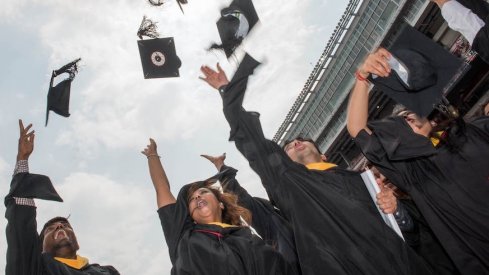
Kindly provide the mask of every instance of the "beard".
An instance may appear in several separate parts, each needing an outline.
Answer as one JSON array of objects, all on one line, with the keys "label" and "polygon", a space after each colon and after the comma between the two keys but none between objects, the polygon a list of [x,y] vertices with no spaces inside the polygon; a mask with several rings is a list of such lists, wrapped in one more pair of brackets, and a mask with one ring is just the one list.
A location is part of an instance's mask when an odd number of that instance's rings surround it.
[{"label": "beard", "polygon": [[60,250],[63,249],[67,249],[72,248],[70,249],[75,250],[75,246],[73,242],[71,240],[67,239],[64,239],[54,245],[53,247],[53,251],[55,252]]}]

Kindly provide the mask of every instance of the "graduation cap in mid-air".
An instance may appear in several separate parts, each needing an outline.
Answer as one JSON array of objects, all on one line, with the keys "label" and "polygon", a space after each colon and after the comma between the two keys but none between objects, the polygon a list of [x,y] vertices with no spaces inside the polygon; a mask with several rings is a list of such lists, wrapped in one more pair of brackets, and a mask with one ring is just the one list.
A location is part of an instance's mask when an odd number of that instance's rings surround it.
[{"label": "graduation cap in mid-air", "polygon": [[[181,65],[181,61],[176,54],[175,46],[173,37],[162,38],[158,38],[159,34],[156,30],[156,24],[144,16],[140,27],[137,34],[141,40],[137,41],[139,50],[145,79],[154,78],[179,77],[179,69]],[[147,36],[154,39],[143,40],[142,36]]]},{"label": "graduation cap in mid-air", "polygon": [[[81,57],[63,66],[59,69],[52,72],[49,89],[47,97],[47,103],[46,118],[45,127],[48,123],[49,111],[53,111],[57,114],[66,117],[70,117],[69,109],[70,93],[71,83],[75,77],[75,76],[78,71],[77,64],[81,59]],[[54,78],[64,73],[68,73],[69,77],[58,83],[57,85],[53,86]]]},{"label": "graduation cap in mid-air", "polygon": [[[160,6],[164,4],[164,0],[148,0],[149,3],[153,6]],[[186,4],[189,2],[186,0],[177,0],[178,5],[182,12],[183,14],[184,12],[182,6],[182,4]]]},{"label": "graduation cap in mid-air", "polygon": [[216,22],[222,45],[215,44],[211,45],[210,49],[219,49],[223,50],[228,58],[233,54],[236,49],[258,21],[259,19],[256,11],[251,0],[233,0],[229,7],[227,7],[221,10],[221,18]]},{"label": "graduation cap in mid-air", "polygon": [[375,85],[373,89],[381,91],[399,103],[404,105],[410,110],[423,117],[428,116],[435,107],[443,101],[444,91],[455,77],[462,66],[463,61],[456,57],[429,38],[412,27],[405,25],[390,48],[388,49],[393,56],[388,61],[392,71],[388,77],[382,77],[370,76],[369,80]]}]

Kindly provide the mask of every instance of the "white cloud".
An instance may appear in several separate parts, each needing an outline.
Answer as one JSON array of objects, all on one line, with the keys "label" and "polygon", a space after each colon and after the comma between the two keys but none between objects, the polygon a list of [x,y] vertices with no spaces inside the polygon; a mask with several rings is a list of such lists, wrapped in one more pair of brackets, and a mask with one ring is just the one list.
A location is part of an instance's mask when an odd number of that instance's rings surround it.
[{"label": "white cloud", "polygon": [[[219,38],[215,23],[219,16],[219,9],[230,1],[191,1],[184,6],[185,14],[181,13],[175,1],[169,1],[161,8],[150,7],[144,0],[101,1],[21,0],[4,2],[0,11],[0,29],[10,35],[9,43],[4,45],[0,55],[11,71],[7,78],[18,80],[0,82],[0,89],[10,92],[0,93],[2,137],[0,147],[0,191],[6,195],[13,166],[4,160],[15,156],[17,131],[14,119],[19,116],[35,124],[37,134],[35,151],[31,160],[31,171],[51,176],[66,203],[38,202],[39,224],[54,216],[72,214],[72,221],[81,244],[81,253],[102,264],[113,264],[124,274],[168,274],[170,269],[168,253],[156,212],[154,191],[150,183],[144,158],[138,153],[146,145],[148,137],[155,138],[174,190],[190,181],[206,178],[214,172],[213,167],[198,157],[199,153],[218,154],[228,152],[228,163],[239,169],[238,179],[252,195],[266,197],[265,191],[245,160],[228,140],[229,128],[223,116],[220,95],[198,78],[201,64],[214,65],[219,61],[230,78],[237,66],[235,61],[228,62],[221,53],[209,52],[205,50],[212,42],[218,42]],[[324,5],[325,1],[254,1],[261,21],[240,50],[247,51],[263,64],[251,79],[245,102],[246,108],[262,113],[263,128],[268,138],[273,136],[302,87],[311,70],[310,55],[318,57],[320,53],[310,53],[312,45],[322,49],[328,37],[316,37],[318,31],[324,32],[324,25],[315,25],[306,19],[313,9],[324,9],[323,18],[334,17],[322,6],[312,7],[313,3]],[[174,36],[178,54],[182,62],[179,78],[144,80],[137,45],[136,31],[144,14],[157,22],[162,37]],[[81,71],[73,82],[70,108],[71,118],[62,118],[51,112],[50,125],[44,129],[45,95],[51,70],[82,56]],[[5,258],[0,256],[0,270],[4,265]],[[5,255],[5,246],[1,245],[0,254]],[[0,221],[0,226],[5,229],[5,219]]]},{"label": "white cloud", "polygon": [[21,10],[27,5],[28,1],[29,0],[21,0],[17,1],[5,1],[2,3],[2,7],[0,10],[0,23],[3,21],[10,22],[14,21],[20,17]]}]

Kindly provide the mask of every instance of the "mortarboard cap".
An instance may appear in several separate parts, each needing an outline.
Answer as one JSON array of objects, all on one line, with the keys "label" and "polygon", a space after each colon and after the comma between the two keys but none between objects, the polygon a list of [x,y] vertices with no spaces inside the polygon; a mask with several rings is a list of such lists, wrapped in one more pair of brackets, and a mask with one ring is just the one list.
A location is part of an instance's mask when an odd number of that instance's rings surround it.
[{"label": "mortarboard cap", "polygon": [[160,38],[144,40],[139,40],[138,45],[145,79],[153,78],[179,77],[179,69],[181,66],[181,62],[176,53],[174,41],[173,37],[166,38]]},{"label": "mortarboard cap", "polygon": [[[49,111],[54,111],[55,113],[64,117],[70,117],[69,107],[71,83],[75,76],[77,72],[77,64],[81,59],[79,58],[67,64],[59,69],[52,72],[49,89],[47,97],[47,103],[46,118],[45,127],[48,123]],[[67,72],[70,76],[53,87],[53,82],[55,77]]]},{"label": "mortarboard cap", "polygon": [[228,58],[233,54],[235,49],[240,45],[242,41],[258,21],[259,19],[255,9],[251,0],[233,0],[229,7],[227,7],[221,10],[221,16],[217,23],[218,30],[222,43],[221,45],[213,44],[209,49],[222,49]]},{"label": "mortarboard cap", "polygon": [[412,27],[405,25],[390,48],[389,50],[394,57],[387,61],[391,67],[391,74],[387,77],[382,77],[370,76],[369,80],[375,85],[373,89],[381,91],[399,103],[404,105],[410,110],[423,117],[428,116],[437,104],[441,103],[444,94],[444,90],[456,75],[461,67],[463,62],[436,43]]}]

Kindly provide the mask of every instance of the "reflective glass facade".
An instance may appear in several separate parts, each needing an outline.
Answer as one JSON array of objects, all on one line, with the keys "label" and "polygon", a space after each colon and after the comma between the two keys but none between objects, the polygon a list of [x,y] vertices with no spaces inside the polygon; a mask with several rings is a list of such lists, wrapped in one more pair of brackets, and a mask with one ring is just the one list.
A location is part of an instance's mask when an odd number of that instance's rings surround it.
[{"label": "reflective glass facade", "polygon": [[283,123],[273,139],[279,143],[299,135],[311,137],[317,141],[322,151],[326,150],[345,126],[346,116],[346,107],[349,93],[354,83],[354,72],[367,53],[379,46],[396,22],[400,20],[413,25],[422,10],[427,4],[428,0],[366,0],[362,1],[356,0],[351,0],[344,14],[311,75]]}]

